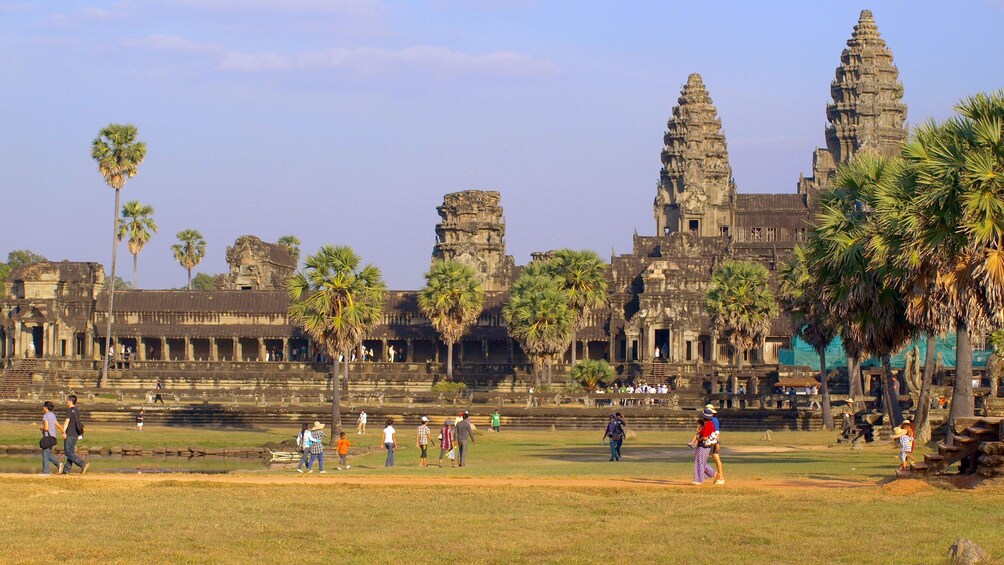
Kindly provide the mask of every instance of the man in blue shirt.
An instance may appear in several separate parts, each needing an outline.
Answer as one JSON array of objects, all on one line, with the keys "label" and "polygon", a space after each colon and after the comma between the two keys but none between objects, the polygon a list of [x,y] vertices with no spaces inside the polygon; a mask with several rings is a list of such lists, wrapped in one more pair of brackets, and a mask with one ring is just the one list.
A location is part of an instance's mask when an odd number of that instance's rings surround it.
[{"label": "man in blue shirt", "polygon": [[715,485],[721,485],[725,484],[725,479],[720,454],[720,423],[717,417],[717,412],[711,403],[705,406],[705,414],[711,413],[711,421],[714,426],[716,439],[711,453],[715,463],[717,473],[715,479]]}]

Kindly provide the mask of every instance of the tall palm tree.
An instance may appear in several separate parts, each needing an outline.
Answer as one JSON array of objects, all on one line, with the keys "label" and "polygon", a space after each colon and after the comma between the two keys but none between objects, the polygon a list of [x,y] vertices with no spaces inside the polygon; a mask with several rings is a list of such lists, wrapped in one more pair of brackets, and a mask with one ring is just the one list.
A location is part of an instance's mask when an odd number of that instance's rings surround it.
[{"label": "tall palm tree", "polygon": [[563,249],[556,252],[553,257],[544,262],[544,269],[560,282],[568,298],[568,304],[574,315],[571,349],[571,365],[576,365],[576,354],[575,333],[583,327],[591,311],[606,306],[608,297],[606,271],[610,267],[592,250],[578,251]]},{"label": "tall palm tree", "polygon": [[[304,271],[294,274],[289,281],[289,321],[300,327],[319,345],[325,349],[332,361],[332,444],[341,426],[339,379],[339,357],[348,355],[352,348],[360,343],[367,333],[381,321],[386,288],[379,269],[371,264],[361,268],[361,259],[350,247],[325,244],[315,254],[307,257]],[[348,390],[347,365],[343,387]]]},{"label": "tall palm tree", "polygon": [[152,217],[154,210],[152,206],[142,204],[138,201],[134,200],[126,203],[123,207],[121,213],[122,217],[119,228],[119,241],[127,239],[130,252],[134,258],[133,280],[132,287],[137,289],[138,254],[149,241],[153,234],[158,231],[158,226]]},{"label": "tall palm tree", "polygon": [[280,237],[277,243],[281,246],[285,247],[291,251],[298,262],[300,254],[300,248],[301,242],[299,238],[294,235],[285,235]]},{"label": "tall palm tree", "polygon": [[503,317],[507,323],[509,335],[517,342],[532,361],[535,385],[540,386],[541,368],[548,368],[548,385],[551,384],[551,366],[555,358],[566,349],[573,333],[575,314],[568,306],[568,298],[560,281],[543,273],[531,263],[511,287],[509,300],[503,308]]},{"label": "tall palm tree", "polygon": [[881,360],[883,365],[883,398],[886,414],[895,425],[902,421],[902,413],[898,403],[894,402],[894,387],[889,360],[891,354],[914,336],[915,328],[906,318],[906,304],[896,277],[896,271],[869,251],[869,245],[880,229],[875,212],[886,185],[901,182],[903,164],[901,160],[870,153],[859,153],[853,160],[840,166],[831,188],[820,194],[813,235],[807,244],[813,271],[820,281],[820,292],[843,327],[842,336],[851,343],[855,353],[869,354]]},{"label": "tall palm tree", "polygon": [[913,138],[904,148],[903,154],[913,171],[916,191],[912,199],[911,209],[918,256],[934,265],[933,292],[946,308],[956,335],[956,374],[949,417],[949,429],[956,418],[974,415],[974,401],[971,383],[972,367],[970,332],[988,329],[992,322],[998,322],[1004,303],[1004,170],[1004,89],[990,94],[981,94],[962,100],[956,107],[956,116],[942,123],[929,122],[917,129]]},{"label": "tall palm tree", "polygon": [[818,280],[814,277],[815,271],[809,262],[809,256],[804,246],[796,246],[790,259],[781,266],[779,274],[779,296],[782,307],[790,316],[794,332],[815,350],[820,360],[819,380],[821,384],[823,425],[828,430],[832,430],[834,426],[829,393],[825,351],[836,335],[837,331],[837,320],[832,317],[829,305],[823,299]]},{"label": "tall palm tree", "polygon": [[447,378],[453,380],[453,346],[477,320],[483,309],[485,291],[474,268],[462,262],[453,260],[435,260],[425,276],[426,284],[418,293],[418,303],[424,315],[428,317],[447,346]]},{"label": "tall palm tree", "polygon": [[[105,181],[115,192],[113,215],[113,249],[110,278],[115,281],[117,260],[117,249],[119,225],[118,219],[120,203],[120,194],[128,179],[133,178],[138,172],[138,168],[145,158],[147,145],[137,139],[138,133],[136,126],[129,124],[110,124],[101,130],[91,144],[91,156],[97,163],[99,172]],[[109,292],[109,302],[106,331],[105,350],[99,387],[107,387],[109,359],[111,352],[111,335],[113,319],[115,290],[113,284]]]},{"label": "tall palm tree", "polygon": [[174,258],[181,266],[187,270],[188,278],[188,289],[192,290],[192,271],[201,261],[205,256],[206,243],[202,235],[198,230],[187,229],[178,233],[177,236],[179,243],[172,245],[172,250]]},{"label": "tall palm tree", "polygon": [[744,353],[765,340],[769,331],[771,319],[777,314],[777,306],[774,294],[770,286],[770,275],[763,265],[749,261],[729,260],[719,265],[713,273],[705,293],[705,300],[711,319],[712,324],[720,335],[726,336],[735,353],[738,368],[742,370]]}]

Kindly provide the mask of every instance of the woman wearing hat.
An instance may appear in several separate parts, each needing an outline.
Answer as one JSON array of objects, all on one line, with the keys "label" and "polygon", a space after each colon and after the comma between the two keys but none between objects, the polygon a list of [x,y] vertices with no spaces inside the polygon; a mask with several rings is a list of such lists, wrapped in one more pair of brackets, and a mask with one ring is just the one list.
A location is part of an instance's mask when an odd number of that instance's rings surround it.
[{"label": "woman wearing hat", "polygon": [[704,411],[698,421],[698,431],[688,445],[695,449],[694,477],[693,484],[697,485],[701,485],[705,479],[713,478],[716,474],[715,469],[708,465],[707,461],[716,441],[714,425],[711,420],[713,416],[710,412]]},{"label": "woman wearing hat", "polygon": [[320,473],[325,473],[323,465],[323,451],[324,453],[323,439],[325,436],[323,429],[325,425],[317,421],[315,421],[309,430],[310,443],[308,447],[310,455],[310,459],[307,465],[307,472],[311,473],[314,460],[318,461]]},{"label": "woman wearing hat", "polygon": [[717,417],[717,411],[712,404],[706,404],[704,412],[711,414],[711,421],[715,428],[714,439],[714,445],[712,449],[711,456],[715,464],[716,469],[715,484],[720,485],[725,484],[725,480],[722,463],[720,455],[720,423]]}]

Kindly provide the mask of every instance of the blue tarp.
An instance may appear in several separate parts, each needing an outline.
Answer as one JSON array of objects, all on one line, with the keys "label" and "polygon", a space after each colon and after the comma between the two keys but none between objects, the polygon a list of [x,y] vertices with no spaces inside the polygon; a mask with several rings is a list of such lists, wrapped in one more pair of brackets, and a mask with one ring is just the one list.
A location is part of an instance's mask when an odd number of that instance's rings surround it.
[{"label": "blue tarp", "polygon": [[[795,337],[792,349],[781,349],[778,354],[780,365],[808,366],[812,368],[819,368],[819,358],[814,349],[802,340]],[[954,368],[956,360],[955,337],[954,333],[944,337],[936,337],[936,352],[940,353],[942,358],[942,366]],[[827,369],[846,368],[847,362],[841,339],[837,337],[825,350]],[[902,369],[905,363],[905,355],[909,349],[915,346],[919,347],[921,363],[925,359],[927,346],[925,338],[918,338],[891,357],[891,364],[893,368]],[[984,366],[992,352],[988,350],[975,350],[972,356],[974,366]],[[879,365],[881,361],[874,359],[868,359],[862,365],[866,367]]]}]

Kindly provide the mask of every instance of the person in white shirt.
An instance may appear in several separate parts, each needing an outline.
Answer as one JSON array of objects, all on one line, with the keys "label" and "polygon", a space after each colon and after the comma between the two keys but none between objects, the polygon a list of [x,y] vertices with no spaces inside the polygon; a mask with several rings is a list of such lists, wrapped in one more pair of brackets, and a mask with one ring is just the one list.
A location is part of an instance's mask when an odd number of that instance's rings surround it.
[{"label": "person in white shirt", "polygon": [[393,420],[389,418],[386,422],[386,426],[383,431],[383,442],[388,453],[385,463],[385,467],[395,467],[394,452],[396,448],[396,432],[393,426]]},{"label": "person in white shirt", "polygon": [[364,435],[366,431],[367,417],[365,410],[361,410],[358,417],[357,424],[357,435]]}]

